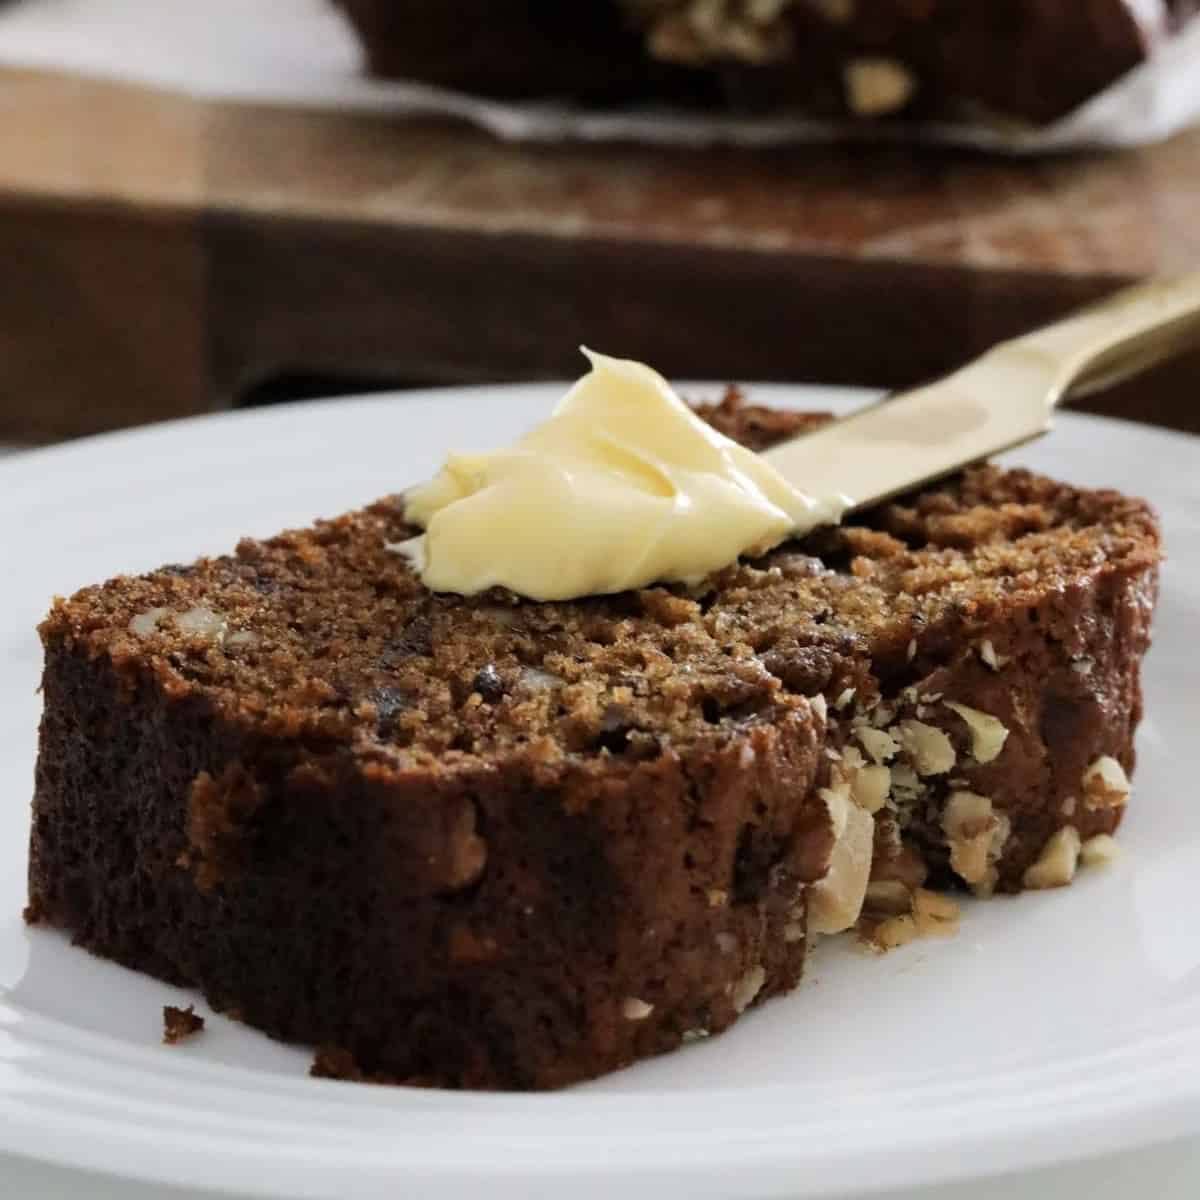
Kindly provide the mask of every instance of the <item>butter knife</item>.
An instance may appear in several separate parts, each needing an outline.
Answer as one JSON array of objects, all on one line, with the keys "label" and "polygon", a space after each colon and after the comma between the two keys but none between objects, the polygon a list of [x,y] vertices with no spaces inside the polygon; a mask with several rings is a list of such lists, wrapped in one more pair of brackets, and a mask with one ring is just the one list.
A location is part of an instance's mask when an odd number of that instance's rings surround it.
[{"label": "butter knife", "polygon": [[992,348],[977,360],[936,382],[887,397],[823,428],[765,451],[764,457],[790,481],[810,495],[844,495],[854,512],[944,477],[971,464],[1039,438],[1052,428],[1054,410],[1061,402],[1100,391],[1200,343],[1200,272],[1173,279],[1159,279],[1132,287],[1061,321]]}]

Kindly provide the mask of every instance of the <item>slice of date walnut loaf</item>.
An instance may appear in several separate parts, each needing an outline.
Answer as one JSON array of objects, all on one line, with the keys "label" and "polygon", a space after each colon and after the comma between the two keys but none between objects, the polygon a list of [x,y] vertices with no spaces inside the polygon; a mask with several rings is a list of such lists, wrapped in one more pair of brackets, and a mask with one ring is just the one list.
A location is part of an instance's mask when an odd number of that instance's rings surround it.
[{"label": "slice of date walnut loaf", "polygon": [[[903,899],[924,884],[1010,891],[1069,882],[1083,843],[1116,829],[1127,797],[1159,553],[1157,525],[1147,505],[1109,492],[1084,492],[1025,473],[984,467],[685,589],[659,588],[562,604],[531,604],[500,593],[470,600],[428,593],[388,545],[408,535],[397,498],[305,530],[239,546],[236,554],[92,587],[56,604],[43,626],[45,699],[31,841],[29,918],[63,926],[87,949],[205,993],[211,1003],[277,1036],[323,1046],[315,1070],[335,1075],[471,1087],[544,1088],[583,1079],[726,1028],[748,1006],[796,984],[812,937],[856,922],[870,881]],[[702,414],[756,449],[821,419],[746,407],[733,395]]]}]

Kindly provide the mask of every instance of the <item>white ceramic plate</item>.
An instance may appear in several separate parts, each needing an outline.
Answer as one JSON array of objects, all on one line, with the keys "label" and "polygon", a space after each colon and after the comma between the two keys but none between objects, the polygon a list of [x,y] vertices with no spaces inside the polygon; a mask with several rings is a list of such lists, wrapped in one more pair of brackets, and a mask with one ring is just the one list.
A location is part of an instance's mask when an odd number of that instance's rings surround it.
[{"label": "white ceramic plate", "polygon": [[[574,1200],[623,1193],[667,1197],[852,1195],[894,1186],[972,1179],[1200,1133],[1200,923],[1194,915],[1200,868],[1200,714],[1192,665],[1200,639],[1200,441],[1136,426],[1066,415],[1057,434],[1018,457],[1079,484],[1110,485],[1152,496],[1165,518],[1170,553],[1147,678],[1149,716],[1140,735],[1141,763],[1118,866],[1081,875],[1073,888],[970,907],[957,939],[917,943],[877,960],[835,941],[819,946],[803,986],[751,1015],[728,1034],[565,1093],[537,1096],[473,1095],[355,1086],[307,1078],[308,1054],[211,1015],[204,1035],[174,1049],[159,1046],[161,1005],[198,999],[88,956],[51,932],[29,932],[21,922],[40,653],[33,630],[51,596],[115,574],[230,548],[241,534],[261,535],[355,506],[429,473],[449,446],[500,444],[544,413],[558,391],[524,386],[422,394],[271,409],[111,436],[6,461],[0,468],[6,535],[0,626],[0,1153],[119,1176],[263,1196],[515,1197],[569,1190]],[[756,395],[797,406],[848,408],[862,393],[758,388]]]}]

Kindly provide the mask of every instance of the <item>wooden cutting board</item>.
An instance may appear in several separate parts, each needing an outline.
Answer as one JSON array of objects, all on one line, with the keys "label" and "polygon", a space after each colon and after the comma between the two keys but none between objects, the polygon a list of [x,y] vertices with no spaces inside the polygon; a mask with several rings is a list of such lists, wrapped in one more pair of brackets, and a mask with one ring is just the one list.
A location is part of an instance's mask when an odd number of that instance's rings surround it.
[{"label": "wooden cutting board", "polygon": [[[1200,130],[1155,148],[1114,154],[1009,162],[969,154],[859,147],[756,152],[583,145],[508,145],[462,125],[199,101],[143,88],[31,71],[0,71],[0,436],[41,440],[227,407],[266,393],[282,375],[302,389],[570,376],[579,371],[578,343],[649,360],[673,376],[905,385],[946,370],[990,345],[1143,274],[1200,268]],[[1200,430],[1199,355],[1096,402],[1099,409]]]}]

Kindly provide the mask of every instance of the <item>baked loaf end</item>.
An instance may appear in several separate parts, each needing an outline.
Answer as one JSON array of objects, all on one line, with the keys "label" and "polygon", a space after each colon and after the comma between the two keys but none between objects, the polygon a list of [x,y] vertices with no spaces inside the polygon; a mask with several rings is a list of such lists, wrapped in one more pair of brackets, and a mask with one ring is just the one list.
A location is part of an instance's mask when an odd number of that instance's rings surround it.
[{"label": "baked loaf end", "polygon": [[[429,594],[387,545],[409,534],[396,499],[265,542],[244,541],[234,555],[112,581],[57,602],[43,626],[45,700],[31,838],[29,918],[63,926],[87,949],[205,993],[210,1003],[280,1037],[320,1045],[319,1073],[465,1087],[547,1088],[583,1079],[726,1028],[746,1007],[797,983],[812,934],[843,928],[857,918],[870,871],[878,881],[1010,889],[1067,882],[1081,841],[1116,827],[1124,808],[1159,553],[1155,520],[1146,505],[1111,493],[1083,492],[1023,473],[986,468],[725,572],[698,589],[658,588],[565,604],[529,604],[499,592],[471,600]],[[715,424],[759,447],[820,420],[747,407],[734,395],[702,412]]]},{"label": "baked loaf end", "polygon": [[1065,115],[1142,63],[1156,46],[1195,14],[1195,0],[921,0],[579,0],[567,5],[551,0],[336,0],[359,31],[371,70],[498,96],[564,95],[602,103],[654,100],[747,110],[795,110],[818,116],[862,119],[991,117],[1042,124]]}]

